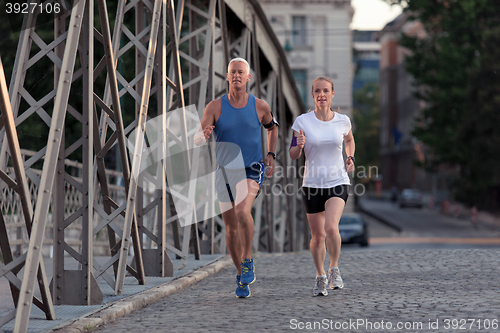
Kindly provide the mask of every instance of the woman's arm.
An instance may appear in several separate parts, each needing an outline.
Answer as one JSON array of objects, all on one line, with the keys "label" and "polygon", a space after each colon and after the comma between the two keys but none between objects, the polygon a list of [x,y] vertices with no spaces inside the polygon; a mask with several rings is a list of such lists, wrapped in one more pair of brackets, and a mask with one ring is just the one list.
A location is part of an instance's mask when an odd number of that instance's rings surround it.
[{"label": "woman's arm", "polygon": [[348,157],[354,157],[355,149],[355,143],[354,138],[351,129],[349,132],[344,138],[345,151],[348,158],[347,157],[346,165],[346,169],[349,173],[350,172],[354,171],[354,161],[350,158]]},{"label": "woman's arm", "polygon": [[298,159],[301,155],[306,139],[306,138],[302,130],[299,131],[301,132],[298,132],[294,130],[293,133],[292,141],[291,146],[289,150],[289,153],[292,160],[294,160]]}]

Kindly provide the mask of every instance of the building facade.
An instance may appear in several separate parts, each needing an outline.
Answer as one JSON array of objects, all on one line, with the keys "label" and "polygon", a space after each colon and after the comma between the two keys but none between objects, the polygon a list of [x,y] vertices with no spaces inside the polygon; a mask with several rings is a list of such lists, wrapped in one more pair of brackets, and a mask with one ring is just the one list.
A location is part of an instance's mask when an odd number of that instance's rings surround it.
[{"label": "building facade", "polygon": [[333,80],[335,89],[335,96],[332,102],[334,108],[341,107],[341,112],[350,116],[352,111],[352,80],[353,76],[352,53],[352,34],[349,27],[354,12],[350,0],[258,0],[267,16],[270,23],[286,52],[289,64],[293,72],[296,82],[305,104],[308,109],[314,109],[314,102],[310,93],[313,80],[318,76],[328,76]]},{"label": "building facade", "polygon": [[353,30],[353,48],[354,52],[353,57],[354,70],[353,85],[353,92],[364,87],[367,84],[379,84],[380,74],[379,68],[380,52],[381,47],[378,41],[377,36],[378,31],[365,31]]},{"label": "building facade", "polygon": [[432,191],[432,179],[430,175],[416,165],[415,161],[423,161],[424,156],[423,151],[424,147],[411,133],[420,110],[425,106],[422,101],[417,100],[413,95],[416,88],[412,85],[413,78],[405,69],[405,57],[409,51],[398,44],[401,34],[424,36],[425,32],[419,21],[408,21],[407,14],[403,13],[393,21],[386,25],[379,35],[379,41],[381,45],[380,56],[380,107],[381,121],[380,136],[382,185],[384,189],[390,189],[395,186],[400,190],[404,188],[419,188],[425,191]]}]

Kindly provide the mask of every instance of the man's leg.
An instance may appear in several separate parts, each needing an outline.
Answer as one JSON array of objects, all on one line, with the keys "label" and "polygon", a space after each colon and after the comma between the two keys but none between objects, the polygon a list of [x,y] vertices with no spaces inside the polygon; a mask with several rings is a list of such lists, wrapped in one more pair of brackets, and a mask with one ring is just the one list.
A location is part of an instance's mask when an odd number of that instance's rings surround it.
[{"label": "man's leg", "polygon": [[241,240],[241,230],[240,225],[236,216],[234,207],[234,203],[224,202],[220,202],[220,207],[222,212],[222,216],[225,226],[226,237],[226,242],[230,255],[237,270],[239,275],[241,275],[241,269],[240,265],[242,258],[243,254]]},{"label": "man's leg", "polygon": [[236,184],[237,199],[236,197],[235,215],[239,223],[241,240],[241,248],[242,256],[239,260],[251,259],[251,250],[254,232],[254,221],[251,213],[251,209],[260,187],[254,180],[246,179]]}]

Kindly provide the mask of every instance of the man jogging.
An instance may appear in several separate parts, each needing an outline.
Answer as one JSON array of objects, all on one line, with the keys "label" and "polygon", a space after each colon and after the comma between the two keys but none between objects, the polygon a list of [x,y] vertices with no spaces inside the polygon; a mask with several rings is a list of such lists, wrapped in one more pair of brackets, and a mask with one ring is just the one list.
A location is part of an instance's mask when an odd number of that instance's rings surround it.
[{"label": "man jogging", "polygon": [[247,83],[250,79],[250,66],[244,58],[236,58],[231,60],[228,66],[227,80],[229,84],[229,93],[209,103],[204,111],[200,126],[202,130],[195,137],[195,144],[199,145],[208,140],[213,131],[215,136],[217,164],[215,187],[225,225],[227,247],[238,273],[236,279],[237,284],[236,297],[246,298],[251,295],[249,285],[255,281],[254,262],[251,256],[251,248],[254,232],[254,222],[251,212],[252,205],[260,190],[264,177],[265,170],[261,147],[261,124],[267,129],[267,143],[268,153],[265,160],[266,165],[269,166],[268,177],[272,176],[274,169],[275,150],[278,136],[278,124],[273,117],[269,105],[264,101],[246,92]]}]

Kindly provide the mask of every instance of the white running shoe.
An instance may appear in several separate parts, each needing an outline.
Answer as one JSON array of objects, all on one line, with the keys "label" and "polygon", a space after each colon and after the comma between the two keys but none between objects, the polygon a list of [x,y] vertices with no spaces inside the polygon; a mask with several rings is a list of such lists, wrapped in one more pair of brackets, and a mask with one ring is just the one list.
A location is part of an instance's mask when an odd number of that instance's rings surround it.
[{"label": "white running shoe", "polygon": [[328,275],[330,282],[330,289],[342,289],[344,286],[343,281],[340,274],[338,267],[333,267],[329,269]]},{"label": "white running shoe", "polygon": [[316,276],[315,284],[313,292],[314,297],[315,296],[327,296],[328,294],[327,288],[328,282],[328,278],[325,276]]}]

